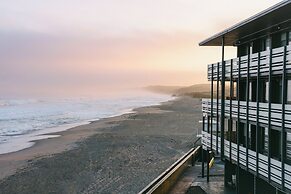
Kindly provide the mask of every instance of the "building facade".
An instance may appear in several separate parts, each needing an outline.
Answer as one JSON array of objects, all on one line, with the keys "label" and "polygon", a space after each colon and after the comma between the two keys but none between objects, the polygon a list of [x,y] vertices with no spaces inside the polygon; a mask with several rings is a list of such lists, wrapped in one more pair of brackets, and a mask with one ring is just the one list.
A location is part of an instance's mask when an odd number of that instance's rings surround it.
[{"label": "building facade", "polygon": [[[211,84],[211,99],[202,99],[203,120],[202,145],[205,153],[213,152],[225,162],[225,186],[235,188],[237,193],[241,194],[256,193],[291,193],[291,0],[287,0],[279,3],[270,8],[223,31],[207,39],[198,45],[203,46],[221,46],[222,50],[220,62],[208,65],[208,79]],[[224,46],[235,46],[237,50],[237,57],[229,60],[224,59]]]}]

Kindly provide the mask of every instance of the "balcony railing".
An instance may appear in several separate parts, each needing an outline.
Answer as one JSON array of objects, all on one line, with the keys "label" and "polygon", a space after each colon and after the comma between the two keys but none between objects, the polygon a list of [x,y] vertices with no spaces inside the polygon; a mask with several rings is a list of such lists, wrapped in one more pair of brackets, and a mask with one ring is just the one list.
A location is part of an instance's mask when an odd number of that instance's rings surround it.
[{"label": "balcony railing", "polygon": [[[270,165],[269,165],[268,161],[268,157],[264,155],[259,153],[258,156],[258,173],[267,180],[268,178],[269,170],[268,166],[270,166],[270,175],[270,180],[275,183],[281,185],[282,181],[281,162],[275,159],[271,158],[270,161]],[[248,166],[249,170],[254,173],[256,172],[256,152],[249,149],[248,152],[248,156],[247,155],[246,148],[242,146],[239,146],[239,164],[245,167]],[[230,158],[237,163],[237,144],[224,139],[224,153],[225,157]],[[284,164],[285,169],[284,174],[284,182],[285,188],[291,190],[291,166],[287,164]],[[210,145],[211,135],[203,130],[202,135],[202,141],[203,149],[209,148],[210,150]],[[216,150],[216,136],[213,134],[212,139],[213,144],[212,146],[212,150]],[[220,144],[221,142],[220,137],[218,137],[218,152],[220,152]],[[231,144],[231,158],[230,155],[230,142]],[[248,161],[247,158],[248,157]]]},{"label": "balcony railing", "polygon": [[[277,127],[282,127],[282,104],[278,104],[272,103],[270,108],[271,114],[271,125]],[[225,100],[225,116],[229,118],[231,113],[233,119],[237,118],[238,114],[238,101],[233,100],[230,105],[230,100]],[[258,118],[260,125],[268,125],[268,116],[269,112],[268,103],[259,103],[259,111]],[[248,118],[250,122],[256,122],[257,120],[257,103],[255,102],[249,102],[248,111]],[[291,104],[285,104],[285,128],[290,129],[291,129]],[[211,114],[211,99],[202,99],[202,110],[204,114]],[[246,101],[240,101],[240,119],[242,120],[246,120],[246,116],[247,110]],[[216,115],[217,111],[217,101],[213,99],[213,115]],[[220,100],[219,99],[218,110],[219,115],[221,106]],[[230,111],[230,106],[232,106],[232,113]]]},{"label": "balcony railing", "polygon": [[[271,62],[272,72],[275,74],[281,72],[283,68],[284,56],[284,47],[276,48],[271,50],[273,51],[267,50],[260,53],[260,74],[267,74],[269,71],[269,66]],[[247,77],[247,72],[248,62],[249,60],[249,76],[253,77],[257,76],[259,53],[255,53],[248,56],[248,55],[240,57],[240,73],[241,77]],[[232,64],[232,69],[233,79],[238,78],[239,58],[235,58],[230,60],[225,61],[225,78],[230,80],[231,76],[231,62]],[[208,80],[211,80],[212,66],[213,64],[213,79],[216,80],[219,74],[219,81],[222,77],[222,71],[221,62],[217,63],[208,65]],[[291,45],[286,46],[286,70],[291,72]]]}]

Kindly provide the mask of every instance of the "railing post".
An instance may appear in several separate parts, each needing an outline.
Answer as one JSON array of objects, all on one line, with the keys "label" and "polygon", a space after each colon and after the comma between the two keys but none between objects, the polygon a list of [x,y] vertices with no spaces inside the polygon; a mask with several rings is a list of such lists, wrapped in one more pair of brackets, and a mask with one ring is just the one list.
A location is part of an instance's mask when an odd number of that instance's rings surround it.
[{"label": "railing post", "polygon": [[217,102],[216,107],[217,105],[216,115],[217,113],[216,118],[216,154],[218,154],[218,140],[219,124],[219,78],[220,80],[219,75],[219,63],[217,63],[217,90],[216,88],[217,96]]},{"label": "railing post", "polygon": [[221,129],[220,134],[221,132],[221,160],[224,160],[224,134],[225,128],[224,130],[225,124],[225,69],[224,52],[224,35],[222,38],[222,63],[221,61],[222,66],[222,70],[221,87],[221,116],[220,114],[221,121],[220,125]]},{"label": "railing post", "polygon": [[202,178],[204,178],[204,151],[202,146],[201,155],[202,167],[201,171],[202,169]]},{"label": "railing post", "polygon": [[281,173],[282,183],[281,183],[283,191],[285,188],[285,172],[284,174],[285,168],[285,164],[286,146],[286,140],[285,121],[285,106],[287,102],[287,88],[286,69],[286,64],[287,50],[287,46],[284,46],[283,65],[282,84],[282,119],[281,138]]},{"label": "railing post", "polygon": [[240,124],[240,80],[241,72],[240,74],[241,64],[241,57],[239,57],[238,60],[238,71],[237,88],[237,100],[238,104],[237,113],[237,135],[236,133],[237,139],[237,161],[236,178],[236,193],[239,194],[239,174],[240,168],[239,170],[240,161],[239,142]]},{"label": "railing post", "polygon": [[206,158],[207,166],[207,182],[209,182],[209,170],[210,172],[209,161],[210,160],[209,157],[210,159],[208,148],[207,150]]},{"label": "railing post", "polygon": [[233,91],[233,59],[231,59],[230,70],[230,124],[231,124],[228,129],[229,133],[229,157],[231,162],[232,156],[231,157],[232,152],[232,140],[231,142],[232,136],[233,126],[232,111],[232,107]]},{"label": "railing post", "polygon": [[246,143],[246,168],[248,172],[248,168],[249,164],[248,165],[249,157],[248,155],[249,151],[249,129],[250,131],[249,124],[249,106],[250,90],[249,92],[250,88],[249,74],[250,64],[250,50],[248,53],[247,69],[246,86],[246,141],[245,139]]},{"label": "railing post", "polygon": [[[268,141],[268,181],[270,184],[271,180],[271,162],[270,157],[271,159],[271,153],[270,149],[271,145],[270,140],[271,140],[270,136],[271,138],[271,94],[272,70],[272,45],[270,46],[269,59],[269,73],[268,78],[269,82],[268,91],[268,138],[269,136]],[[272,42],[272,40],[270,36],[270,45]]]},{"label": "railing post", "polygon": [[259,100],[260,88],[259,80],[260,72],[260,62],[261,54],[259,51],[258,55],[258,59],[257,72],[257,80],[256,86],[257,84],[256,97],[256,174],[258,177],[259,173],[259,141],[259,128],[260,130],[259,123],[259,104],[260,98]]},{"label": "railing post", "polygon": [[211,138],[210,142],[211,146],[210,146],[212,151],[213,147],[213,138],[212,140],[213,136],[213,99],[214,95],[213,92],[214,88],[213,84],[214,80],[214,74],[213,76],[214,71],[213,69],[214,67],[213,66],[215,65],[211,64]]}]

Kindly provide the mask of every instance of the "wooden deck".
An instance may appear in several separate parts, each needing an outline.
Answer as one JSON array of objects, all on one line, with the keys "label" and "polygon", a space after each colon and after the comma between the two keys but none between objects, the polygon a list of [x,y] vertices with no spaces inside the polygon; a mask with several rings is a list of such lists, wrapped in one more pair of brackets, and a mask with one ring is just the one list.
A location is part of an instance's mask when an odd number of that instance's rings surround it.
[{"label": "wooden deck", "polygon": [[[201,163],[196,163],[196,165],[194,166],[189,166],[188,168],[182,175],[177,182],[173,187],[170,192],[170,194],[185,194],[185,193],[189,194],[193,193],[197,194],[201,193],[218,194],[234,194],[235,192],[236,191],[224,187],[224,164],[218,160],[216,158],[216,161],[214,165],[210,170],[210,181],[211,182],[207,183],[206,176],[202,179],[201,172]],[[206,173],[206,168],[205,171]]]}]

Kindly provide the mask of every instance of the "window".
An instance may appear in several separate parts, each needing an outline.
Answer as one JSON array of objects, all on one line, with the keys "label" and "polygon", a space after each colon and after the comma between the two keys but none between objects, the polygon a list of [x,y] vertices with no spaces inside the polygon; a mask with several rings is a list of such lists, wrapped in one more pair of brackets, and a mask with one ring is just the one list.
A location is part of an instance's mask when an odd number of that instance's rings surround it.
[{"label": "window", "polygon": [[267,47],[267,39],[265,38],[261,39],[259,39],[254,41],[252,45],[252,53],[257,53],[263,51],[265,51]]},{"label": "window", "polygon": [[233,82],[233,95],[234,99],[237,99],[237,82]]},{"label": "window", "polygon": [[280,160],[281,154],[281,135],[280,131],[271,129],[271,133],[269,139],[270,137],[270,151],[271,157],[276,159],[279,160]]},{"label": "window", "polygon": [[291,103],[291,80],[288,80],[287,83],[287,103]]},{"label": "window", "polygon": [[256,127],[255,125],[251,125],[250,123],[249,128],[249,137],[248,142],[249,140],[248,144],[249,142],[249,148],[254,151],[256,151]]},{"label": "window", "polygon": [[271,40],[269,36],[266,40],[266,50],[269,50],[271,47]]},{"label": "window", "polygon": [[265,95],[265,102],[268,102],[269,100],[269,81],[266,81],[265,86],[265,92],[266,90]]},{"label": "window", "polygon": [[247,92],[246,85],[247,87],[246,81],[241,80],[243,81],[240,82],[239,89],[239,96],[240,100],[245,101],[246,99],[246,90]]},{"label": "window", "polygon": [[256,97],[257,93],[256,94],[257,90],[257,84],[255,79],[254,81],[250,81],[249,84],[249,101],[255,102],[256,101]]},{"label": "window", "polygon": [[286,46],[287,44],[287,33],[285,32],[281,34],[281,41],[280,39],[281,43],[280,42],[281,46]]},{"label": "window", "polygon": [[247,44],[239,45],[238,48],[238,56],[244,56],[249,54],[250,48],[248,42]]},{"label": "window", "polygon": [[258,130],[258,152],[262,154],[266,154],[267,156],[268,152],[268,128],[266,128],[258,126],[257,128],[256,126],[256,130]]},{"label": "window", "polygon": [[285,46],[289,43],[287,42],[289,33],[285,32],[280,32],[282,33],[277,33],[272,36],[272,47],[274,48],[283,47],[281,46]]},{"label": "window", "polygon": [[[274,103],[281,103],[282,101],[282,79],[277,77],[273,77],[272,79],[271,92],[271,102]],[[266,95],[265,97],[267,103],[269,100],[269,83],[267,80],[266,85]]]},{"label": "window", "polygon": [[268,154],[268,150],[269,146],[268,145],[269,141],[268,128],[263,128],[264,130],[263,135],[264,133],[264,138],[263,142],[264,148],[263,146],[262,153],[264,154]]},{"label": "window", "polygon": [[286,160],[287,164],[290,164],[291,166],[291,133],[289,132],[287,132],[286,135]]},{"label": "window", "polygon": [[237,122],[233,120],[232,125],[233,125],[232,132],[231,141],[235,143],[237,143]]},{"label": "window", "polygon": [[243,145],[241,146],[246,147],[245,141],[246,137],[245,139],[246,135],[246,124],[242,123],[239,123],[239,129],[238,131],[239,135],[239,139],[238,139],[239,141],[239,145]]},{"label": "window", "polygon": [[253,84],[251,80],[249,83],[249,101],[252,101],[252,97],[253,95],[252,90],[252,86]]}]

